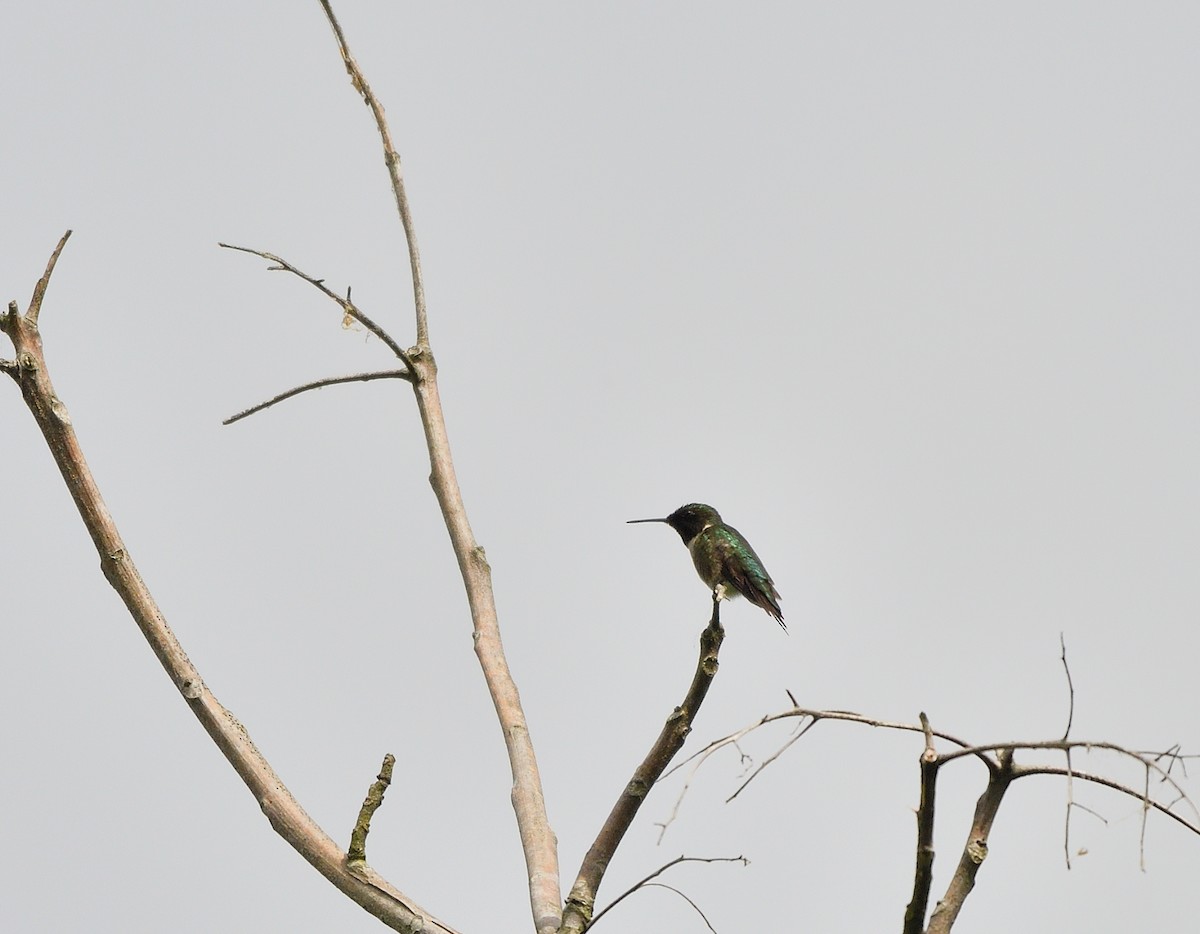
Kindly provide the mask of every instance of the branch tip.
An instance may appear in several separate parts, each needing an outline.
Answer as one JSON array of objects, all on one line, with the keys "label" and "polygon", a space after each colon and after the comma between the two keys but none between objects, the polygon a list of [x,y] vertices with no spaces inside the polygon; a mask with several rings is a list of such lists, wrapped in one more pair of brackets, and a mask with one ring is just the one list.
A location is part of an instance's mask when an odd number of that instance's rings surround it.
[{"label": "branch tip", "polygon": [[[43,300],[58,259],[73,231],[68,229],[59,240],[48,261],[43,275],[36,284],[26,316],[28,324],[36,327],[40,313]],[[16,303],[10,303],[10,309],[14,307]]]},{"label": "branch tip", "polygon": [[366,861],[366,838],[370,831],[370,824],[376,810],[382,805],[385,792],[391,782],[395,760],[394,755],[387,753],[384,758],[380,771],[375,782],[371,785],[360,809],[359,815],[351,834],[351,840],[347,855],[348,862],[354,863]]}]

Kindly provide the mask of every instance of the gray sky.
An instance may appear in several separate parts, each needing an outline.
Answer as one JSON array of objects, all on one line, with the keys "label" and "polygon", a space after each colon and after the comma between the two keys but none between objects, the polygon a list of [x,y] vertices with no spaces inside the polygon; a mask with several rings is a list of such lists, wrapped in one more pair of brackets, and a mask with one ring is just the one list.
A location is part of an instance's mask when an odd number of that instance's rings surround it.
[{"label": "gray sky", "polygon": [[[708,601],[674,532],[623,521],[709,501],[753,540],[780,587],[791,636],[747,604],[729,607],[722,669],[692,738],[698,745],[798,701],[933,725],[979,742],[1060,736],[1067,712],[1058,640],[1065,633],[1077,692],[1074,735],[1150,748],[1197,747],[1200,316],[1195,261],[1200,239],[1200,12],[1187,3],[829,4],[406,4],[344,0],[337,5],[357,57],[386,106],[402,154],[425,261],[432,334],[459,474],[476,534],[492,562],[506,648],[525,699],[567,886],[604,815],[689,680]],[[221,417],[309,378],[391,366],[388,354],[307,287],[215,245],[218,239],[276,252],[353,297],[405,345],[413,339],[407,267],[375,135],[316,3],[128,3],[7,4],[0,67],[2,298],[25,302],[59,234],[75,228],[47,298],[42,327],[53,375],[132,553],[190,656],[312,815],[341,841],[386,750],[399,756],[395,783],[370,837],[369,859],[398,886],[467,934],[531,929],[503,747],[472,651],[466,605],[433,498],[411,393],[399,382],[329,388],[227,429]],[[5,707],[0,927],[14,931],[370,931],[378,924],[331,888],[281,841],[175,693],[97,569],[97,559],[14,385],[0,389],[4,478],[0,703]],[[898,930],[911,885],[919,739],[832,725],[812,732],[729,806],[744,766],[731,754],[704,768],[661,847],[653,824],[670,813],[678,778],[652,795],[601,889],[601,903],[676,855],[750,857],[750,867],[685,867],[668,879],[697,900],[719,932]],[[1181,929],[1199,910],[1200,841],[1166,820],[1150,819],[1140,873],[1138,802],[1082,788],[1076,798],[1108,819],[1076,813],[1072,846],[1089,852],[1064,869],[1062,784],[1031,778],[1012,789],[960,931]],[[982,776],[964,764],[942,778],[935,894],[956,863]],[[630,899],[607,925],[624,933],[705,930],[683,900],[659,888]],[[1075,763],[1137,783],[1139,774],[1094,756]],[[787,729],[747,741],[743,752],[761,762]]]}]

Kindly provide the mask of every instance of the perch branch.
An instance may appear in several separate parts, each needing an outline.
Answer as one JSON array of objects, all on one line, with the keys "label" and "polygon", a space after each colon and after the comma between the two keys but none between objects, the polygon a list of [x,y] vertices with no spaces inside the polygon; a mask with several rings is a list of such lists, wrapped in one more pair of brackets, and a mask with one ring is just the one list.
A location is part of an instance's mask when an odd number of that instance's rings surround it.
[{"label": "perch branch", "polygon": [[398,154],[393,143],[383,109],[355,61],[329,0],[320,0],[353,86],[370,108],[379,133],[398,213],[406,236],[415,307],[416,345],[408,351],[397,354],[410,372],[431,463],[430,481],[441,511],[463,579],[472,620],[475,649],[502,730],[513,781],[511,796],[526,864],[531,910],[538,934],[551,934],[559,929],[562,917],[557,844],[548,820],[539,769],[518,689],[509,669],[501,640],[490,569],[483,549],[474,538],[456,475],[438,389],[436,362],[430,348],[425,297],[419,251]]},{"label": "perch branch", "polygon": [[229,425],[234,423],[307,391],[350,382],[365,382],[382,379],[399,379],[412,381],[412,374],[407,370],[388,370],[362,373],[316,380],[288,390],[225,419],[221,424]]},{"label": "perch branch", "polygon": [[598,888],[613,855],[650,790],[682,746],[691,730],[697,713],[717,672],[719,651],[724,637],[714,602],[713,618],[701,634],[699,658],[693,678],[683,701],[668,717],[658,737],[622,792],[584,859],[567,901],[560,934],[580,934],[590,923]]},{"label": "perch branch", "polygon": [[27,317],[10,312],[0,317],[0,327],[13,342],[23,398],[39,427],[98,552],[102,572],[125,605],[185,702],[255,797],[275,831],[340,890],[394,930],[424,934],[431,931],[453,932],[452,928],[435,919],[392,885],[370,873],[365,880],[350,870],[339,846],[307,815],[251,740],[247,731],[212,694],[173,633],[134,564],[93,478],[67,411],[52,386],[37,325]]}]

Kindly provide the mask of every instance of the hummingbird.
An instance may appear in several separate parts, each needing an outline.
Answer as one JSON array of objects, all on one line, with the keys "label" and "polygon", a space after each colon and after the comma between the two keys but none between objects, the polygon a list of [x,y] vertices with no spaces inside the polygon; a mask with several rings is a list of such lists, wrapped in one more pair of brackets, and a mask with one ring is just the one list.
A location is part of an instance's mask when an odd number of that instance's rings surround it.
[{"label": "hummingbird", "polygon": [[668,524],[678,533],[691,554],[694,565],[700,577],[712,591],[714,602],[741,595],[773,617],[786,632],[786,628],[778,601],[779,595],[764,565],[743,535],[723,521],[715,508],[701,503],[692,503],[683,506],[664,518],[629,520],[629,524],[656,522]]}]

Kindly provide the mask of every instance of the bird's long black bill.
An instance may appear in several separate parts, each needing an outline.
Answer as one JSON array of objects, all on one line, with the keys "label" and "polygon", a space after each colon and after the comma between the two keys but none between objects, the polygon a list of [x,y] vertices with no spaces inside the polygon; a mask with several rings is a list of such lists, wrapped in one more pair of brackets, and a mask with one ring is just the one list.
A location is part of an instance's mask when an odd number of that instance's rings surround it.
[{"label": "bird's long black bill", "polygon": [[626,524],[653,523],[667,523],[670,521],[666,518],[651,518],[649,519],[628,520]]}]

